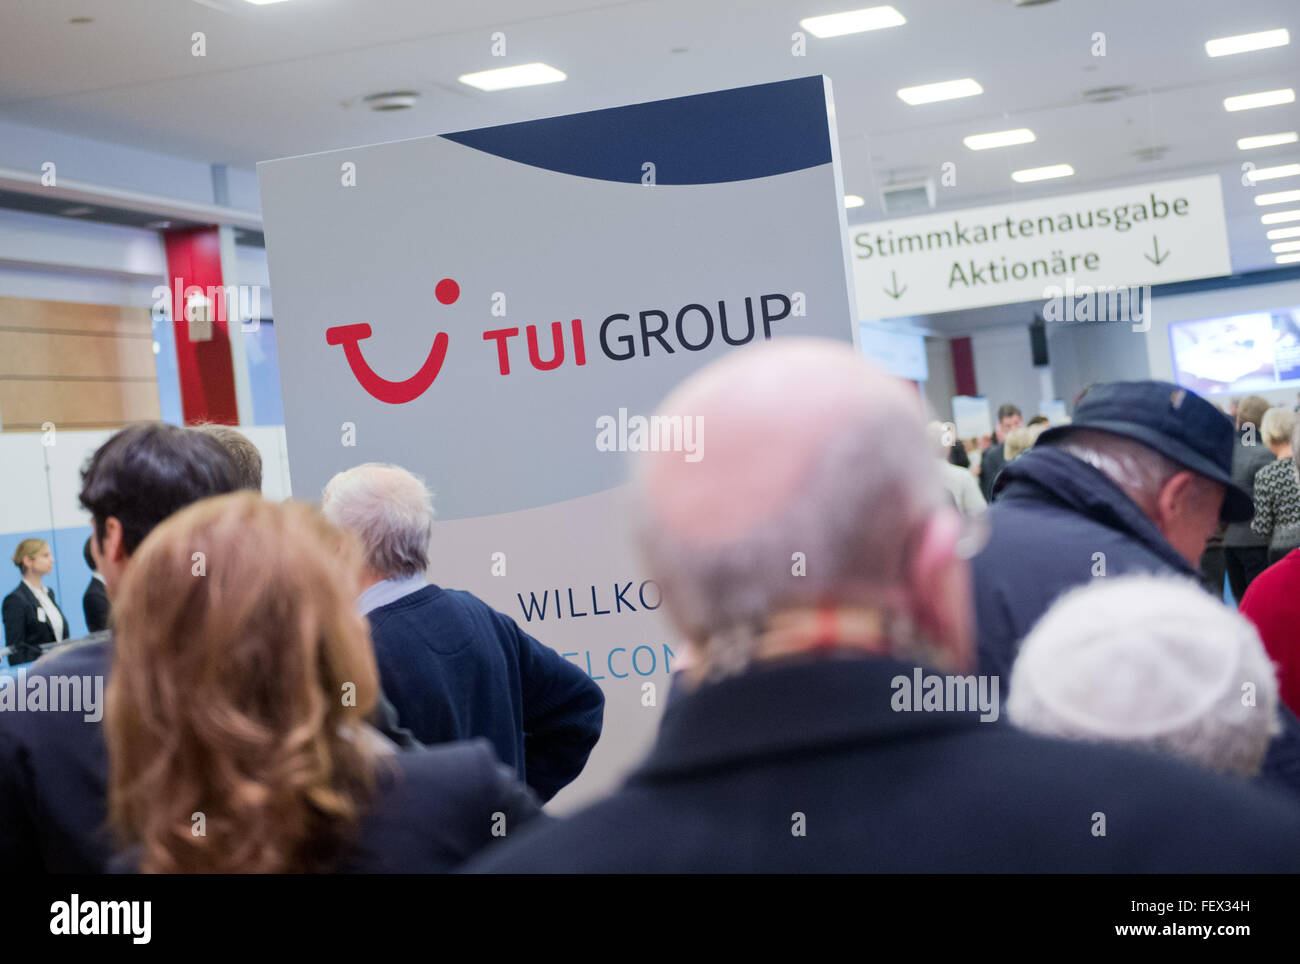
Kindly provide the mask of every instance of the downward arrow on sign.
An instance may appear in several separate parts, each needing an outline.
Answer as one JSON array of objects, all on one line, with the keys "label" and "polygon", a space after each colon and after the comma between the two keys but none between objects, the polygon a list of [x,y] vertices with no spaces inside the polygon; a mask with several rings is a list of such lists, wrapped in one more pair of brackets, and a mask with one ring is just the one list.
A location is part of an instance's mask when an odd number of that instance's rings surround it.
[{"label": "downward arrow on sign", "polygon": [[1158,238],[1153,235],[1153,250],[1154,256],[1143,254],[1147,260],[1156,265],[1160,265],[1168,256],[1172,252],[1168,251],[1161,255],[1158,245]]},{"label": "downward arrow on sign", "polygon": [[901,297],[903,293],[908,289],[906,285],[899,289],[895,271],[891,270],[891,280],[892,290],[889,288],[882,289],[887,295],[896,300]]}]

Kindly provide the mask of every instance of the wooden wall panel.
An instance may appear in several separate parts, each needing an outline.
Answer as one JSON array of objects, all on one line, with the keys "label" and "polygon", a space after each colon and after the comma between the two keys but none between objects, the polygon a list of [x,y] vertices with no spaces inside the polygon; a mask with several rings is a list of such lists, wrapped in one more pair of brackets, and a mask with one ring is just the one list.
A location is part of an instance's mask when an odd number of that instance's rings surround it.
[{"label": "wooden wall panel", "polygon": [[117,428],[131,421],[160,417],[150,309],[0,297],[0,428],[5,432],[32,432],[48,421],[65,430]]}]

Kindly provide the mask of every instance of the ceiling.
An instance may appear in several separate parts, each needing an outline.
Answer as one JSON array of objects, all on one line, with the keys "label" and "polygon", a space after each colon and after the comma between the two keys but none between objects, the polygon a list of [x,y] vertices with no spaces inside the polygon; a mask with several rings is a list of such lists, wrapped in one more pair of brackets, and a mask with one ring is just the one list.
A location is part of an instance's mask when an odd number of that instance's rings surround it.
[{"label": "ceiling", "polygon": [[[1265,166],[1300,160],[1300,144],[1242,153],[1234,145],[1238,137],[1300,128],[1300,104],[1228,114],[1223,97],[1300,84],[1300,4],[1293,0],[1062,0],[1021,8],[1009,0],[893,0],[907,25],[821,41],[808,35],[805,56],[792,56],[792,37],[803,17],[850,9],[879,0],[680,0],[605,3],[577,0],[299,0],[259,7],[240,0],[4,0],[0,5],[0,119],[212,162],[249,166],[263,159],[475,127],[818,73],[832,77],[846,189],[868,203],[848,213],[851,223],[883,218],[882,186],[938,174],[947,160],[956,163],[956,186],[938,188],[938,211],[1201,173],[1222,174],[1235,271],[1260,270],[1274,265],[1252,194],[1300,186],[1300,177],[1243,187],[1241,162]],[[491,93],[477,91],[456,81],[465,72],[541,60],[568,73],[564,83]],[[1291,29],[1292,46],[1212,59],[1203,50],[1207,39],[1279,27]],[[899,87],[974,77],[986,91],[978,97],[911,107],[894,95]],[[1038,134],[1032,144],[978,152],[963,147],[962,136],[1024,126]],[[358,102],[366,93],[412,89],[423,95],[411,110],[377,113]],[[1011,170],[1064,162],[1074,166],[1075,177],[1025,186],[1011,182]],[[1115,85],[1128,93],[1109,103],[1087,103],[1083,92]],[[505,33],[506,57],[491,56],[492,33]],[[195,31],[205,34],[206,56],[191,56]],[[1105,56],[1092,56],[1097,33],[1105,34]]]}]

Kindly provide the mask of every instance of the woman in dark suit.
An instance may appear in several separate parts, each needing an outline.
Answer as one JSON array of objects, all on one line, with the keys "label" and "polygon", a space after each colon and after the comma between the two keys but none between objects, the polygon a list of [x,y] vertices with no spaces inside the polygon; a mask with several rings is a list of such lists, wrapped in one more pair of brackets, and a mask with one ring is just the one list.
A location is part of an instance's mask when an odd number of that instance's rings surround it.
[{"label": "woman in dark suit", "polygon": [[20,541],[12,560],[22,575],[21,583],[4,599],[2,608],[5,642],[9,649],[9,665],[16,665],[33,661],[41,656],[41,645],[69,638],[68,622],[55,601],[53,591],[42,586],[42,579],[52,571],[53,559],[49,544],[43,539],[31,538]]}]

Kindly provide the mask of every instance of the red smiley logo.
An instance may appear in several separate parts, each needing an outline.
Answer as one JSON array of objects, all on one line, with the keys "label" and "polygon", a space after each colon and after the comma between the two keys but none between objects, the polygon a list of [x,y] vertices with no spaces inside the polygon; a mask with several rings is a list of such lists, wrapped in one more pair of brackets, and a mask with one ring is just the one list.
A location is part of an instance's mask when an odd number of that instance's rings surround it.
[{"label": "red smiley logo", "polygon": [[[358,323],[327,328],[325,334],[328,345],[343,345],[346,360],[352,372],[363,389],[376,399],[389,404],[404,404],[422,395],[432,384],[439,373],[446,356],[449,339],[445,332],[438,333],[424,363],[416,373],[404,381],[393,381],[383,378],[374,371],[365,359],[359,343],[372,335],[372,329],[368,324]],[[435,297],[441,304],[450,305],[458,299],[460,292],[459,285],[453,279],[444,278],[435,286]]]}]

